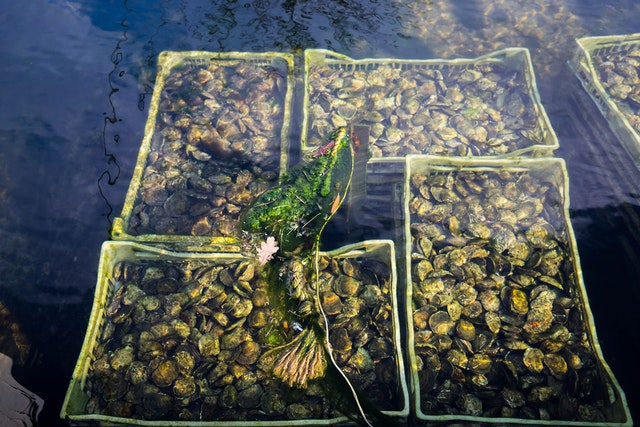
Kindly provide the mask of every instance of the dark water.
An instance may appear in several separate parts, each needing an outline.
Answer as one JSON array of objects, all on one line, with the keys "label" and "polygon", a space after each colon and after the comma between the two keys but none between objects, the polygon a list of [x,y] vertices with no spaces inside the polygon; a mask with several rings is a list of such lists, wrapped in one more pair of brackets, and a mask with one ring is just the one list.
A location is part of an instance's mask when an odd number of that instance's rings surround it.
[{"label": "dark water", "polygon": [[153,86],[156,56],[163,50],[254,51],[294,52],[306,48],[327,48],[355,57],[435,58],[473,57],[507,46],[524,46],[531,51],[542,101],[561,143],[556,154],[566,160],[570,177],[571,217],[577,238],[586,287],[604,355],[626,393],[634,418],[640,419],[640,380],[637,358],[640,353],[640,174],[565,64],[573,52],[575,37],[638,32],[640,5],[634,1],[533,0],[529,1],[413,1],[323,2],[264,0],[217,2],[178,0],[157,2],[114,0],[1,2],[0,27],[0,300],[12,313],[32,346],[22,365],[13,369],[17,380],[46,400],[40,420],[42,426],[65,425],[57,417],[81,346],[91,308],[101,241],[109,238],[110,222],[121,210],[142,137]]}]

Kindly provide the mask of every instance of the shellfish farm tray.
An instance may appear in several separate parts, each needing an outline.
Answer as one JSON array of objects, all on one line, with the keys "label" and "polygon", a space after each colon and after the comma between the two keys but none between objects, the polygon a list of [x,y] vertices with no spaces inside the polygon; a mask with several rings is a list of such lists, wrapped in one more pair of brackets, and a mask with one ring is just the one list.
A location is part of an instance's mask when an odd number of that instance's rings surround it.
[{"label": "shellfish farm tray", "polygon": [[[328,370],[325,379],[309,381],[307,388],[290,387],[272,375],[273,351],[299,331],[281,321],[257,260],[238,253],[196,253],[174,252],[133,242],[106,241],[102,247],[97,285],[88,329],[61,411],[61,417],[74,425],[223,426],[347,425],[348,419],[337,410],[352,397],[343,384],[332,385]],[[388,240],[371,240],[320,253],[318,262],[320,298],[327,315],[332,354],[341,370],[374,406],[390,417],[401,420],[409,414],[409,396],[400,341],[399,314],[396,298],[396,272],[394,244]]]},{"label": "shellfish farm tray", "polygon": [[328,129],[350,123],[370,127],[369,153],[371,158],[386,157],[402,157],[409,154],[504,157],[509,156],[552,156],[559,143],[539,97],[529,51],[524,48],[509,48],[471,59],[433,60],[393,59],[354,59],[326,50],[305,50],[304,112],[302,130],[302,151],[309,151],[321,144]]},{"label": "shellfish farm tray", "polygon": [[171,249],[225,251],[235,242],[235,227],[240,211],[260,193],[277,184],[287,165],[293,84],[293,58],[291,54],[234,52],[224,53],[198,52],[165,52],[159,55],[157,76],[143,140],[121,215],[115,219],[112,231],[112,239],[163,244]]},{"label": "shellfish farm tray", "polygon": [[631,418],[624,394],[602,355],[583,282],[578,252],[569,217],[568,177],[563,159],[471,159],[430,156],[407,156],[405,169],[404,214],[407,295],[406,299],[412,403],[417,419],[426,422],[460,422],[550,425],[631,425]]},{"label": "shellfish farm tray", "polygon": [[608,123],[611,129],[621,142],[636,164],[640,164],[640,33],[626,35],[593,37],[587,37],[576,39],[577,45],[574,55],[569,63],[577,77]]}]

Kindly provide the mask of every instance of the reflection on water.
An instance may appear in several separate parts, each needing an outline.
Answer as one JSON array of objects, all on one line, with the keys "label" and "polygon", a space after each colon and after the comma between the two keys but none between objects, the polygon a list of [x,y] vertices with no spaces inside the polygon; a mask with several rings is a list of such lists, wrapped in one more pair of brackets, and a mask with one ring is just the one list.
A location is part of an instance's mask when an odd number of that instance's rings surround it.
[{"label": "reflection on water", "polygon": [[630,356],[640,351],[638,334],[619,326],[637,324],[633,308],[640,300],[636,268],[639,255],[637,170],[565,65],[573,50],[575,36],[636,32],[640,6],[636,1],[589,2],[538,0],[530,2],[476,0],[472,2],[415,1],[366,3],[334,2],[327,6],[295,1],[212,2],[167,0],[158,11],[152,2],[111,0],[76,3],[35,1],[17,6],[6,5],[0,18],[4,42],[0,47],[4,67],[0,79],[0,141],[3,145],[0,167],[1,174],[0,245],[1,298],[20,322],[33,347],[24,367],[17,367],[16,379],[48,401],[42,414],[43,425],[56,425],[58,409],[81,344],[93,294],[99,246],[107,237],[111,218],[120,212],[142,136],[155,76],[155,61],[160,50],[265,51],[292,52],[299,48],[327,48],[355,57],[442,58],[475,57],[507,46],[525,46],[531,51],[542,101],[561,142],[557,154],[567,160],[571,186],[571,205],[587,288],[605,356],[621,381],[634,411],[638,398]]}]

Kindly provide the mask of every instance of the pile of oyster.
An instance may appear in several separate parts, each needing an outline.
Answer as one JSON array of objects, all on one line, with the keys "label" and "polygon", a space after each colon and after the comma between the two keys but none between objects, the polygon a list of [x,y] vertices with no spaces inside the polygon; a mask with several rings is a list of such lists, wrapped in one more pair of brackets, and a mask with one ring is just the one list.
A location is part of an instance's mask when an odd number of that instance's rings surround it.
[{"label": "pile of oyster", "polygon": [[319,145],[329,129],[349,123],[370,126],[369,150],[372,157],[402,156],[409,154],[466,155],[500,155],[543,143],[542,132],[523,70],[509,68],[504,64],[497,62],[465,66],[437,67],[410,64],[402,67],[383,63],[367,68],[350,67],[340,68],[325,64],[310,69],[308,79],[308,110],[307,139],[310,146]]},{"label": "pile of oyster", "polygon": [[456,414],[491,417],[604,421],[602,407],[606,406],[606,389],[598,374],[597,359],[588,341],[565,223],[562,219],[562,196],[553,184],[526,172],[458,170],[411,175],[410,223],[412,250],[412,269],[411,273],[414,347],[420,387],[421,411],[426,414]]},{"label": "pile of oyster", "polygon": [[640,49],[636,48],[629,50],[621,50],[614,52],[596,54],[594,57],[599,74],[600,81],[605,90],[628,120],[635,131],[640,133]]},{"label": "pile of oyster", "polygon": [[287,410],[282,391],[271,391],[257,365],[263,348],[280,333],[278,322],[273,318],[267,295],[253,264],[245,261],[219,263],[191,261],[145,261],[133,263],[123,262],[116,265],[113,274],[115,291],[108,301],[103,326],[88,377],[88,391],[91,397],[86,412],[131,418],[188,420],[209,419],[249,419],[251,414],[262,413],[267,417]]},{"label": "pile of oyster", "polygon": [[232,233],[240,211],[265,189],[277,183],[280,169],[281,134],[284,118],[287,68],[257,64],[247,61],[230,61],[219,64],[213,61],[206,67],[191,66],[173,70],[165,82],[159,103],[156,128],[135,204],[130,218],[127,232],[134,235],[146,234],[210,236],[228,236]]},{"label": "pile of oyster", "polygon": [[329,338],[333,358],[352,384],[374,403],[379,410],[398,410],[404,403],[401,398],[397,357],[394,336],[391,278],[389,266],[383,261],[371,258],[359,260],[352,258],[334,258],[322,257],[320,261],[319,290],[321,304],[329,324]]},{"label": "pile of oyster", "polygon": [[[270,350],[289,341],[296,330],[281,323],[269,301],[267,286],[254,263],[246,260],[219,262],[197,260],[169,261],[118,262],[113,271],[113,292],[106,303],[104,321],[93,355],[87,381],[87,392],[90,397],[85,410],[89,413],[148,420],[272,420],[333,418],[341,415],[320,383],[312,381],[306,389],[291,388],[273,376]],[[335,323],[331,328],[331,336],[335,338],[335,354],[345,372],[365,390],[377,394],[383,409],[395,398],[397,383],[389,306],[390,297],[387,266],[367,261],[363,266],[339,267],[350,272],[351,277],[334,272],[335,261],[327,260],[322,282],[340,289],[339,301],[324,301]],[[327,290],[325,297],[332,299]]]}]

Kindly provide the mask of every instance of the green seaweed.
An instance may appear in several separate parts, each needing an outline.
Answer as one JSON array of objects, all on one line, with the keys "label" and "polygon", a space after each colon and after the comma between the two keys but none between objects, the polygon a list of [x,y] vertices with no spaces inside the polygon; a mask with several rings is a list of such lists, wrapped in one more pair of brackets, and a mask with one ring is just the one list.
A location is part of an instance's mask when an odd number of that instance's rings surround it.
[{"label": "green seaweed", "polygon": [[241,228],[251,233],[264,233],[275,237],[283,252],[297,252],[314,244],[313,240],[320,235],[322,229],[346,196],[353,171],[354,156],[352,144],[345,128],[337,128],[329,137],[329,141],[326,146],[322,147],[309,163],[301,164],[292,169],[284,178],[281,185],[267,191],[257,198],[241,220]]},{"label": "green seaweed", "polygon": [[[345,199],[351,182],[354,166],[353,144],[345,128],[338,128],[329,135],[327,144],[320,148],[310,162],[301,164],[291,170],[278,187],[269,190],[259,196],[244,214],[240,222],[243,232],[274,237],[280,246],[281,254],[263,267],[263,277],[268,284],[270,300],[276,317],[286,324],[296,324],[298,329],[289,339],[270,349],[263,359],[268,360],[273,374],[291,387],[306,388],[308,381],[318,381],[336,408],[351,420],[364,425],[395,425],[392,419],[381,412],[354,388],[335,364],[326,343],[325,331],[320,325],[327,319],[319,310],[317,295],[311,291],[319,286],[309,286],[308,282],[317,277],[320,237],[324,228]],[[302,310],[301,305],[311,302],[313,308]],[[272,256],[261,258],[266,263]],[[316,275],[311,274],[312,264]]]}]

